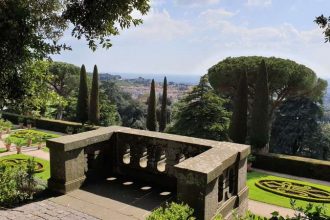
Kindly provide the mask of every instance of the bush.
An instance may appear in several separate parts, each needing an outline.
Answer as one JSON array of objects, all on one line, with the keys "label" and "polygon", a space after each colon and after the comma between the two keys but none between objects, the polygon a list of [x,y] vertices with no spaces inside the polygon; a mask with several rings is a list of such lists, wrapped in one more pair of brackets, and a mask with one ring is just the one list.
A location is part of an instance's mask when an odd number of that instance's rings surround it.
[{"label": "bush", "polygon": [[19,164],[16,166],[7,166],[4,164],[0,164],[0,206],[5,207],[11,207],[17,204],[33,198],[34,194],[36,193],[38,188],[36,179],[34,178],[35,170],[35,164],[34,159],[29,159],[26,164]]},{"label": "bush", "polygon": [[147,220],[194,220],[193,214],[194,210],[187,205],[186,205],[182,203],[180,204],[172,202],[173,203],[168,204],[168,202],[165,207],[161,207],[153,211],[149,217],[147,217]]},{"label": "bush", "polygon": [[325,161],[301,157],[278,154],[268,153],[270,154],[256,154],[256,160],[253,164],[253,167],[271,171],[293,175],[298,176],[317,179],[319,180],[330,181],[330,161]]},{"label": "bush", "polygon": [[[73,129],[78,129],[82,127],[81,123],[66,121],[62,120],[58,120],[43,118],[35,118],[35,127],[46,130],[59,132],[64,133],[66,133],[66,128],[69,126],[75,128]],[[5,112],[2,112],[2,117],[7,120],[9,120],[14,123],[18,124],[20,120],[25,121],[32,118],[26,116],[22,116],[17,114]],[[89,131],[90,130],[94,130],[100,127],[96,126],[88,126],[85,128]]]}]

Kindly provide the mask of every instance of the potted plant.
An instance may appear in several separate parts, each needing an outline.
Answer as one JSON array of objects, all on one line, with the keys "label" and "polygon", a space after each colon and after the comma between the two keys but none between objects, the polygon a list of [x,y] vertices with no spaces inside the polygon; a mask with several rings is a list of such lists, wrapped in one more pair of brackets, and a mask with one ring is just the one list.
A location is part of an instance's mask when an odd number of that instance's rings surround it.
[{"label": "potted plant", "polygon": [[247,159],[247,171],[250,172],[252,171],[252,163],[255,161],[256,157],[252,154],[250,154]]},{"label": "potted plant", "polygon": [[18,116],[18,120],[19,128],[21,128],[22,129],[24,125],[24,118],[20,116],[19,118]]},{"label": "potted plant", "polygon": [[2,140],[2,136],[4,133],[4,127],[0,126],[0,140]]},{"label": "potted plant", "polygon": [[69,125],[66,129],[67,134],[71,135],[72,133],[73,135],[74,128],[70,126]]},{"label": "potted plant", "polygon": [[36,139],[37,141],[37,147],[39,151],[42,147],[42,144],[44,140],[42,136],[38,136]]},{"label": "potted plant", "polygon": [[32,123],[33,123],[32,119],[27,119],[27,128],[30,129],[32,128]]},{"label": "potted plant", "polygon": [[27,147],[30,147],[32,144],[33,139],[33,135],[29,133],[27,133],[25,137],[26,137],[27,143]]},{"label": "potted plant", "polygon": [[5,127],[6,133],[9,134],[11,130],[12,126],[12,123],[9,121],[7,121],[4,123]]},{"label": "potted plant", "polygon": [[3,141],[5,142],[6,150],[9,151],[10,151],[11,147],[12,141],[10,137],[8,137]]},{"label": "potted plant", "polygon": [[24,146],[25,142],[22,140],[20,140],[15,143],[17,152],[17,154],[20,154],[23,146]]}]

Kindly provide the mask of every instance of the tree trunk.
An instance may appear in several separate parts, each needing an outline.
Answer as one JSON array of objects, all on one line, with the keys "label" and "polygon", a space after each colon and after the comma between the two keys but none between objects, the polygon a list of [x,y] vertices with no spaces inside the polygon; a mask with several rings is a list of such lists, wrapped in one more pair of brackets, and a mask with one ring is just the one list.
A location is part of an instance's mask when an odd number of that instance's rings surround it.
[{"label": "tree trunk", "polygon": [[58,120],[62,120],[63,116],[63,108],[60,104],[57,109],[57,113],[56,118]]}]

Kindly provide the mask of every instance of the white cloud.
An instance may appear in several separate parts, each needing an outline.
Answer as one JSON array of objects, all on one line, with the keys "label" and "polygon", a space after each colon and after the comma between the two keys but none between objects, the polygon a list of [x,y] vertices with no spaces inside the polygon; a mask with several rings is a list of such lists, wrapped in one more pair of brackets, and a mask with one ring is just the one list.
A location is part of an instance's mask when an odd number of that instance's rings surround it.
[{"label": "white cloud", "polygon": [[239,12],[233,12],[225,10],[225,9],[220,8],[218,9],[209,9],[204,11],[200,13],[199,17],[207,22],[207,25],[212,26],[216,25],[223,20],[230,18],[236,15]]},{"label": "white cloud", "polygon": [[137,39],[155,41],[168,41],[179,38],[189,35],[192,31],[193,27],[189,23],[185,21],[177,20],[173,19],[167,10],[160,11],[152,9],[148,15],[143,18],[144,21],[143,24],[135,28],[133,28],[123,33],[122,37],[123,36],[136,40]]},{"label": "white cloud", "polygon": [[212,4],[216,4],[220,2],[220,0],[174,0],[175,3],[179,5],[197,6],[207,5]]},{"label": "white cloud", "polygon": [[261,7],[270,6],[272,4],[272,0],[247,0],[247,5],[250,6]]}]

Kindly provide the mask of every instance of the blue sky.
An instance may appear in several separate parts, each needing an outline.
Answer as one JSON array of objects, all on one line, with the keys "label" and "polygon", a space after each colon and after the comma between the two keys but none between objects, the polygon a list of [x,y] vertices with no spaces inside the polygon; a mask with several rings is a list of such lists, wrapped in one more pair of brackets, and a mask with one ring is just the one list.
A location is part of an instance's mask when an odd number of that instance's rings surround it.
[{"label": "blue sky", "polygon": [[[330,64],[329,60],[330,44],[325,44],[321,31],[313,21],[318,14],[330,15],[330,0],[324,0],[151,0],[152,7],[148,15],[142,17],[145,21],[142,25],[122,31],[120,35],[112,38],[113,47],[108,50],[99,49],[95,52],[91,51],[84,40],[77,40],[71,37],[68,30],[62,41],[72,46],[73,51],[68,51],[53,57],[54,60],[68,62],[78,65],[85,64],[90,72],[94,64],[97,64],[100,72],[113,72],[140,73],[170,75],[174,74],[199,75],[205,74],[210,67],[228,56],[256,55],[273,56],[292,59],[311,68],[321,77],[330,79]],[[137,18],[142,16],[137,13],[133,13]]]}]

